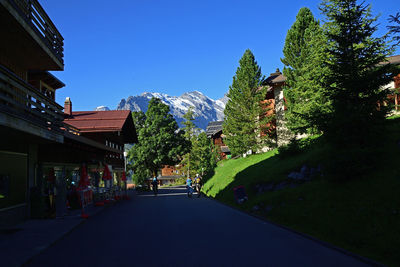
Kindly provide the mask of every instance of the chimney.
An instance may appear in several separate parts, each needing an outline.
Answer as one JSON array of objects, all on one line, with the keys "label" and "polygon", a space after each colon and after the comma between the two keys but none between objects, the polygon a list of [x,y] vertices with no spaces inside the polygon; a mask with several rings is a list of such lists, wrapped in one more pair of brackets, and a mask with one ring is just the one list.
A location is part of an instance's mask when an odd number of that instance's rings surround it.
[{"label": "chimney", "polygon": [[70,97],[66,97],[66,99],[64,105],[64,114],[66,114],[70,116],[72,115],[72,103],[70,99]]},{"label": "chimney", "polygon": [[282,74],[279,69],[278,67],[275,72],[276,73],[271,73],[270,76],[277,76],[281,74]]}]

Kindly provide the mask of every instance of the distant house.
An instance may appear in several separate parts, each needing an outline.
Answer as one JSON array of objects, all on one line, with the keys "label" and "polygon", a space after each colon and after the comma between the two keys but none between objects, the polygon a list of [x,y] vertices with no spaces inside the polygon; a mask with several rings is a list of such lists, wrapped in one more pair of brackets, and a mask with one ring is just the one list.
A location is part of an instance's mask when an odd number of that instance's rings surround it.
[{"label": "distant house", "polygon": [[173,166],[169,165],[164,165],[162,169],[161,170],[161,175],[158,179],[160,180],[160,185],[167,184],[175,183],[177,179],[184,177],[184,176],[180,169],[181,165],[177,165]]},{"label": "distant house", "polygon": [[67,98],[64,109],[65,111],[65,116],[64,123],[78,129],[79,135],[107,148],[107,150],[103,150],[103,153],[98,153],[92,157],[92,161],[96,161],[107,162],[117,176],[120,177],[125,168],[124,159],[124,145],[127,144],[137,143],[137,135],[130,110],[89,111],[72,111],[72,104],[71,99]]},{"label": "distant house", "polygon": [[[391,92],[388,97],[390,104],[394,105],[394,109],[399,112],[400,108],[400,74],[393,78],[393,81],[389,84],[388,85],[389,89]],[[396,55],[388,58],[388,63],[396,65],[400,65],[400,55]]]},{"label": "distant house", "polygon": [[267,114],[275,113],[275,121],[268,124],[265,131],[264,129],[264,134],[274,135],[276,139],[276,144],[279,146],[287,144],[293,136],[293,135],[287,128],[285,124],[285,109],[286,111],[283,89],[285,85],[286,78],[278,69],[268,77],[261,86],[267,87],[267,91],[265,99],[262,103],[268,108]]},{"label": "distant house", "polygon": [[[276,131],[276,140],[278,147],[287,144],[295,135],[286,127],[285,118],[285,109],[286,111],[284,94],[283,89],[285,85],[286,78],[278,69],[273,73],[271,73],[269,77],[264,81],[263,86],[267,87],[267,91],[265,99],[262,103],[267,106],[269,110],[268,112],[271,113],[271,112],[275,113],[276,117],[275,121],[268,125],[268,130],[263,134],[267,134]],[[398,112],[400,105],[400,74],[394,77],[392,82],[388,86],[391,91],[392,92],[388,95],[388,99]],[[396,55],[388,58],[388,62],[391,64],[400,65],[400,55]],[[298,138],[304,136],[304,135],[295,137]]]},{"label": "distant house", "polygon": [[214,145],[219,147],[220,151],[221,158],[224,159],[229,158],[231,154],[229,148],[224,142],[223,128],[222,127],[223,121],[215,121],[209,123],[206,129],[206,133],[208,138],[212,138],[211,139]]},{"label": "distant house", "polygon": [[174,166],[168,165],[164,165],[162,169],[161,170],[161,176],[171,176],[175,175],[179,173],[176,167]]},{"label": "distant house", "polygon": [[[174,166],[168,165],[164,165],[161,170],[161,175],[157,177],[159,186],[160,185],[171,184],[175,183],[177,179],[184,177],[180,170],[179,169],[179,165]],[[148,178],[146,181],[148,187],[150,188],[151,184],[153,178]]]}]

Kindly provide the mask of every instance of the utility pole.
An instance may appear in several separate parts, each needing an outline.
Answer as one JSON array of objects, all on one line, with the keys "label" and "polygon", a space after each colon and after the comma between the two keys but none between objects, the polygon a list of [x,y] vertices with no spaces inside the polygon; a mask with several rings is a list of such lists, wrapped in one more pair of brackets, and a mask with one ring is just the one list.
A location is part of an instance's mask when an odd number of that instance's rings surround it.
[{"label": "utility pole", "polygon": [[188,154],[188,168],[187,177],[190,178],[190,151]]}]

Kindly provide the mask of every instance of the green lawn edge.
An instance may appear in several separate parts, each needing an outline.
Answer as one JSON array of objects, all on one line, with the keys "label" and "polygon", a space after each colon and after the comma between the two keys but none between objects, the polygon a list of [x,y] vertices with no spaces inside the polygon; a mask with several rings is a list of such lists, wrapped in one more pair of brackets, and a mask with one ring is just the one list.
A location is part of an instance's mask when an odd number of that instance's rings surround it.
[{"label": "green lawn edge", "polygon": [[[289,228],[308,235],[359,255],[390,266],[400,266],[400,254],[397,250],[400,246],[400,138],[400,117],[391,117],[382,135],[384,140],[380,149],[377,154],[373,155],[376,160],[376,167],[365,177],[344,182],[333,182],[325,177],[318,177],[295,188],[287,188],[277,191],[258,194],[255,189],[255,185],[287,180],[287,175],[293,171],[299,171],[304,164],[310,167],[327,166],[330,156],[327,152],[327,147],[320,138],[313,137],[314,143],[300,153],[283,157],[276,149],[263,154],[253,155],[243,158],[225,160],[220,162],[213,173],[207,178],[202,190],[205,194],[222,202]],[[232,188],[243,184],[249,197],[248,201],[240,205],[235,202]]]}]

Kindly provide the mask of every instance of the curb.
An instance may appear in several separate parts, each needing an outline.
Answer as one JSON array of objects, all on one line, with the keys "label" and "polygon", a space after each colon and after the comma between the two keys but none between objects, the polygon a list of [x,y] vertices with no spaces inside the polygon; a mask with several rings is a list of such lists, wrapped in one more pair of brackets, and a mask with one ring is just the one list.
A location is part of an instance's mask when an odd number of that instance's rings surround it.
[{"label": "curb", "polygon": [[295,230],[285,226],[269,220],[261,216],[254,214],[248,212],[237,207],[224,203],[221,201],[207,195],[203,193],[203,196],[216,202],[222,205],[237,211],[243,213],[260,220],[288,231],[313,241],[323,246],[337,251],[357,259],[363,262],[372,266],[383,267],[387,266],[373,260],[359,255],[346,250],[324,241],[318,239],[309,235]]}]

